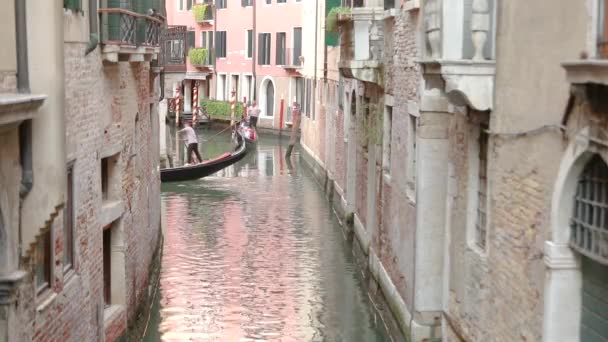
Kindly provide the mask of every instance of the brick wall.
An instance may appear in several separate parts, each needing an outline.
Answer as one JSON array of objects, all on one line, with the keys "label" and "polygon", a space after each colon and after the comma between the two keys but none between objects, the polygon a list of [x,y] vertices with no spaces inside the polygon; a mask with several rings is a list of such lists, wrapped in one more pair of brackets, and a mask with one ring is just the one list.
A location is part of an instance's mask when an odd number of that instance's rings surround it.
[{"label": "brick wall", "polygon": [[[63,234],[63,213],[60,207],[49,227],[53,230],[54,257],[53,290],[41,296],[35,297],[34,278],[31,274],[20,287],[19,318],[26,324],[26,340],[43,341],[97,341],[102,336],[111,341],[124,334],[128,323],[136,319],[137,309],[147,300],[149,270],[158,242],[160,226],[160,184],[158,171],[158,152],[157,115],[150,115],[150,100],[158,98],[151,91],[150,69],[148,63],[133,63],[103,64],[98,50],[84,57],[84,43],[65,43],[66,128],[67,160],[74,163],[75,197],[75,268],[66,274],[62,271],[65,245]],[[120,199],[125,203],[125,210],[120,219],[124,233],[127,306],[104,327],[102,233],[99,221],[102,201],[101,192],[100,157],[117,146],[120,156],[117,168],[122,176]],[[33,272],[31,250],[23,262]]]}]

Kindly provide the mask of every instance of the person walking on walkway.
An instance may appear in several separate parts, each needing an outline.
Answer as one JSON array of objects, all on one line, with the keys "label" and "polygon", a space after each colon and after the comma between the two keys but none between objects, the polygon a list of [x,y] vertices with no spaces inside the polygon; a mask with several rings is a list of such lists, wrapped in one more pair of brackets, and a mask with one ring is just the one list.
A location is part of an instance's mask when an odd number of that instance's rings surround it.
[{"label": "person walking on walkway", "polygon": [[187,147],[188,165],[193,163],[192,153],[196,154],[197,164],[203,162],[198,149],[198,140],[195,132],[192,126],[191,121],[187,121],[185,127],[178,132],[186,135],[186,137]]},{"label": "person walking on walkway", "polygon": [[251,107],[249,107],[248,111],[249,123],[251,128],[257,128],[257,123],[259,115],[261,111],[257,105],[256,101],[253,101]]}]

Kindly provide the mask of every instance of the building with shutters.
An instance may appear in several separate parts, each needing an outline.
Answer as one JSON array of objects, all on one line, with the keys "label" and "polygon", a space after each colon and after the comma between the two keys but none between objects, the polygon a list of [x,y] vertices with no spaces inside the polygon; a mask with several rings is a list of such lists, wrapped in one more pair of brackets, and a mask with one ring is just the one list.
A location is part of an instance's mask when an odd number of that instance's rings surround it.
[{"label": "building with shutters", "polygon": [[[165,68],[165,90],[174,97],[179,90],[183,113],[187,118],[195,107],[194,97],[229,101],[234,90],[239,101],[256,100],[261,110],[259,126],[269,128],[285,128],[290,121],[289,102],[295,99],[301,100],[303,95],[300,71],[304,63],[302,57],[302,0],[219,0],[213,1],[169,0],[167,4],[167,19],[170,29],[185,31],[182,43],[167,43],[165,56],[178,56],[174,64]],[[204,51],[204,60],[200,61],[192,54],[193,50]]]},{"label": "building with shutters", "polygon": [[137,340],[142,332],[150,298],[154,272],[162,239],[160,225],[160,182],[158,168],[158,116],[160,32],[165,24],[162,15],[163,1],[98,1],[75,0],[17,1],[4,1],[4,10],[0,18],[0,40],[4,47],[0,57],[0,227],[0,341],[115,341],[121,338]]}]

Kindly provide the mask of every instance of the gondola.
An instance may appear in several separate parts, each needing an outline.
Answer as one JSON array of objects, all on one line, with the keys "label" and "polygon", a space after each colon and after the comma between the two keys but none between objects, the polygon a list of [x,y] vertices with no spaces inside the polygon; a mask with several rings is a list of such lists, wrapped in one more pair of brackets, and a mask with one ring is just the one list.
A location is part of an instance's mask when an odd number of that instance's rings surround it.
[{"label": "gondola", "polygon": [[241,160],[247,153],[247,143],[240,133],[236,136],[239,143],[232,153],[227,152],[211,160],[205,161],[203,163],[195,165],[161,169],[161,182],[172,182],[192,180],[205,177],[215,173]]},{"label": "gondola", "polygon": [[242,135],[245,140],[247,144],[247,149],[252,149],[256,144],[258,140],[258,135],[256,130],[250,127],[248,123],[247,122],[243,120],[238,125],[237,132],[238,132]]}]

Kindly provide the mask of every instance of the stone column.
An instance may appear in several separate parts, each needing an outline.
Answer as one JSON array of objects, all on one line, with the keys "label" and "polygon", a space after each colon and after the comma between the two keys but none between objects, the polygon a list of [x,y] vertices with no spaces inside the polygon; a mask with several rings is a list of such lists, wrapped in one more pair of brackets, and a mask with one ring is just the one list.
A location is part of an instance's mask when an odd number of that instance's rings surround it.
[{"label": "stone column", "polygon": [[421,101],[418,145],[417,182],[416,186],[417,202],[416,212],[417,222],[415,236],[415,270],[414,311],[421,313],[421,320],[417,324],[432,325],[442,309],[443,274],[446,206],[448,157],[449,144],[448,133],[450,118],[448,111],[448,100],[444,93],[438,89],[424,91]]}]

